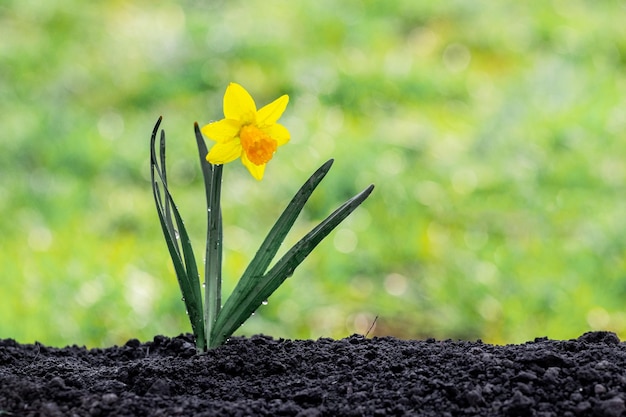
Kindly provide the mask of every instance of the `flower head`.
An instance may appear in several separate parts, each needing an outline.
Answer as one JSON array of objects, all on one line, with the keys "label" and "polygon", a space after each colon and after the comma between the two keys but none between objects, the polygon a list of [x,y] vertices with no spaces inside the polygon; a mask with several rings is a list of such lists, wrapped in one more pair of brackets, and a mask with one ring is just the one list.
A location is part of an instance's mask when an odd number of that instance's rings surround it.
[{"label": "flower head", "polygon": [[285,110],[289,99],[287,95],[284,95],[257,111],[256,104],[248,92],[241,85],[234,83],[230,83],[226,90],[223,101],[224,119],[208,124],[201,128],[202,134],[217,143],[209,150],[206,159],[213,164],[224,164],[239,158],[255,179],[261,180],[263,176],[267,162],[272,158],[278,147],[283,145],[289,141],[290,135],[289,131],[277,121]]}]

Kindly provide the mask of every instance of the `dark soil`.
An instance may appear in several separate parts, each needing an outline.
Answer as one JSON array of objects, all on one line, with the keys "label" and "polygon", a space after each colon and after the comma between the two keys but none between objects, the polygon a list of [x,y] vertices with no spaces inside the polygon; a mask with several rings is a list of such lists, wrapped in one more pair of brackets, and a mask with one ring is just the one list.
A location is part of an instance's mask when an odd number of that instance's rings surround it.
[{"label": "dark soil", "polygon": [[123,346],[90,350],[81,347],[51,348],[40,344],[23,345],[11,340],[0,340],[0,415],[17,416],[402,416],[626,416],[626,347],[612,332],[592,332],[570,341],[555,341],[544,338],[520,345],[496,346],[478,342],[426,340],[422,341],[354,336],[340,340],[275,340],[268,337],[232,338],[225,346],[197,356],[190,336],[171,338],[158,336],[146,344],[133,339]]}]

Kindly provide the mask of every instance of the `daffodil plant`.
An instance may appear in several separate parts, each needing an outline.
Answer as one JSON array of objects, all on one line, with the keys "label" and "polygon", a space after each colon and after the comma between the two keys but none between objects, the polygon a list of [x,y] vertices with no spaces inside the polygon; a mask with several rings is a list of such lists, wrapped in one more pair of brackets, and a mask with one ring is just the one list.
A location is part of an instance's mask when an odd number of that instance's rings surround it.
[{"label": "daffodil plant", "polygon": [[[207,229],[204,284],[200,286],[200,278],[188,232],[168,187],[165,156],[166,141],[164,131],[160,129],[161,117],[157,122],[151,136],[151,173],[154,196],[158,215],[167,246],[171,257],[195,338],[198,350],[203,351],[223,344],[286,279],[292,275],[295,269],[321,241],[368,197],[373,189],[371,185],[342,205],[308,233],[270,267],[278,250],[309,197],[330,169],[333,159],[326,162],[304,183],[279,217],[241,277],[232,293],[222,306],[221,292],[222,236],[222,214],[220,208],[220,197],[223,164],[239,159],[256,180],[263,179],[266,166],[278,148],[290,140],[290,132],[278,122],[288,103],[288,96],[284,95],[258,110],[250,94],[240,85],[231,83],[226,90],[223,102],[224,119],[208,124],[201,128],[195,123],[195,134],[205,186],[207,205]],[[216,142],[209,151],[206,146],[203,135]]]}]

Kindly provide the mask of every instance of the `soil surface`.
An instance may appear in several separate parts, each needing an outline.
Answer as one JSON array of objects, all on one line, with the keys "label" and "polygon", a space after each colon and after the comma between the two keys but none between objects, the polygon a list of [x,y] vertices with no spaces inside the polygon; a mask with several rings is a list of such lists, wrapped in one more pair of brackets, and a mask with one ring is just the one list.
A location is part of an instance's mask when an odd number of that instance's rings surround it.
[{"label": "soil surface", "polygon": [[269,337],[231,338],[226,345],[197,356],[191,336],[185,334],[175,338],[158,336],[146,344],[132,339],[123,346],[103,349],[88,349],[81,347],[52,348],[39,344],[19,344],[12,340],[0,340],[0,416],[406,416],[626,416],[626,347],[613,332],[591,332],[574,340],[558,341],[542,338],[520,345],[494,346],[480,342],[423,340],[401,340],[389,337],[368,339],[357,335],[341,340],[275,340]]}]

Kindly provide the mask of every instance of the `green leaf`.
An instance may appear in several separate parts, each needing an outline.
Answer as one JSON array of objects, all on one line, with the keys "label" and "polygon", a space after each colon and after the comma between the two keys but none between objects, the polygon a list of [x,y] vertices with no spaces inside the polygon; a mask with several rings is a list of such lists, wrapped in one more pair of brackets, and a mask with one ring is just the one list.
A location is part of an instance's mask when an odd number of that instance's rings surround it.
[{"label": "green leaf", "polygon": [[370,186],[345,203],[292,247],[268,272],[264,273],[309,196],[330,168],[332,160],[323,166],[304,184],[276,223],[230,297],[221,311],[214,329],[215,333],[211,338],[211,347],[220,345],[293,273],[295,269],[328,234],[362,203],[370,194],[374,187]]},{"label": "green leaf", "polygon": [[207,207],[207,231],[205,261],[205,300],[206,306],[204,313],[205,334],[210,344],[213,327],[221,308],[222,259],[222,247],[223,235],[221,209],[220,208],[222,173],[223,166],[210,164],[206,159],[208,151],[199,127],[195,122],[194,128],[200,161],[204,179]]},{"label": "green leaf", "polygon": [[[195,337],[198,349],[205,350],[206,344],[201,293],[197,268],[190,240],[182,219],[167,186],[165,170],[165,133],[161,132],[160,160],[162,164],[160,168],[156,156],[155,145],[158,129],[162,119],[159,118],[154,128],[151,138],[151,175],[153,191],[158,215],[164,236],[175,270],[183,298]],[[171,216],[170,208],[173,213],[180,238],[177,238]],[[165,205],[160,192],[157,176],[161,182],[165,196]],[[179,244],[182,249],[182,259]]]},{"label": "green leaf", "polygon": [[291,276],[296,268],[312,251],[320,242],[346,218],[370,195],[374,188],[374,184],[368,187],[338,208],[321,223],[312,230],[287,252],[256,284],[252,293],[257,294],[259,299],[257,307],[273,293],[287,277]]},{"label": "green leaf", "polygon": [[[243,292],[244,293],[250,290],[254,283],[253,279],[264,274],[277,252],[301,211],[313,192],[328,172],[335,160],[331,159],[321,166],[303,185],[292,199],[272,228],[261,245],[255,256],[242,276],[233,293]],[[236,304],[238,300],[234,299],[232,303]]]},{"label": "green leaf", "polygon": [[213,177],[213,170],[215,166],[209,163],[206,159],[206,155],[209,153],[199,127],[196,122],[194,125],[194,131],[199,154],[200,164],[202,170],[205,186],[205,190],[207,202],[208,203],[210,199],[210,190],[209,185],[211,184]]},{"label": "green leaf", "polygon": [[222,343],[232,332],[225,336],[220,329],[231,315],[241,308],[241,301],[246,298],[253,287],[255,279],[264,274],[299,214],[312,193],[330,169],[333,163],[332,159],[324,164],[303,184],[274,225],[261,245],[255,256],[250,263],[217,317],[217,321],[213,331],[209,338],[213,341],[214,339],[221,340],[216,346]]},{"label": "green leaf", "polygon": [[[167,176],[165,159],[166,157],[166,147],[165,132],[161,129],[160,142],[160,146],[159,153],[160,159],[161,175],[163,184],[167,185]],[[164,202],[164,210],[165,220],[170,236],[175,236],[176,232],[172,220],[170,205],[170,199],[166,198]],[[179,256],[180,256],[180,249],[177,241],[175,241],[176,245],[175,246]]]}]

